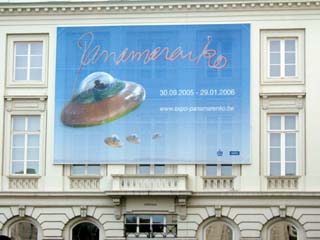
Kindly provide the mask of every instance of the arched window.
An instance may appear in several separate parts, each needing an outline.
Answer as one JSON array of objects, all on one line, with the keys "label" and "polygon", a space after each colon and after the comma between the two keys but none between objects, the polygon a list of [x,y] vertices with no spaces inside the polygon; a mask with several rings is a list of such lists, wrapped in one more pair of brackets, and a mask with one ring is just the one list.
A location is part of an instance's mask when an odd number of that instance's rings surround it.
[{"label": "arched window", "polygon": [[288,222],[278,222],[270,227],[269,233],[270,237],[270,240],[298,240],[297,230],[295,226]]},{"label": "arched window", "polygon": [[233,240],[233,231],[231,227],[225,223],[220,221],[217,221],[212,223],[205,228],[205,240]]},{"label": "arched window", "polygon": [[197,233],[197,239],[202,240],[239,240],[240,238],[240,230],[238,226],[235,222],[230,219],[225,217],[221,217],[217,218],[211,217],[202,222],[199,226]]},{"label": "arched window", "polygon": [[38,231],[37,227],[30,222],[28,221],[19,221],[12,225],[12,226],[10,229],[10,237],[15,240],[37,240],[41,238],[38,238]]},{"label": "arched window", "polygon": [[92,223],[88,222],[81,222],[73,227],[72,232],[72,240],[99,240],[99,229],[97,226]]},{"label": "arched window", "polygon": [[267,240],[303,240],[305,239],[304,232],[303,228],[295,221],[292,219],[289,218],[285,219],[276,219],[268,223],[264,228],[263,234],[264,238],[262,239]]}]

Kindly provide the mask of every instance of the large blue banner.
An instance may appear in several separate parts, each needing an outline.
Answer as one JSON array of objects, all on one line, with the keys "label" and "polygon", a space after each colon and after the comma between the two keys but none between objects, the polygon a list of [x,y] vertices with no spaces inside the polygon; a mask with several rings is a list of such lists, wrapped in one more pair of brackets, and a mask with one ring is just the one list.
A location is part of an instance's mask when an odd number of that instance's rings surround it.
[{"label": "large blue banner", "polygon": [[55,100],[55,128],[54,163],[59,164],[104,163],[143,163],[147,164],[160,163],[177,164],[181,163],[234,164],[249,163],[250,149],[250,24],[220,24],[218,25],[174,25],[138,26],[61,27],[57,29]]}]

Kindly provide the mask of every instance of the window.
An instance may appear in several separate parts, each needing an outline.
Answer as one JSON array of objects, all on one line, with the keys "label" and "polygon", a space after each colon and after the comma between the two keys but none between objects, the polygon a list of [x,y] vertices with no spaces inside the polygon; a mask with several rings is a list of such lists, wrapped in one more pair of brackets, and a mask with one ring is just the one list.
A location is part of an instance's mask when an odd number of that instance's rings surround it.
[{"label": "window", "polygon": [[269,59],[268,68],[268,77],[273,78],[280,78],[297,77],[297,38],[283,38],[285,39],[269,38],[268,41],[268,50],[269,56],[268,61]]},{"label": "window", "polygon": [[93,224],[89,222],[84,222],[77,224],[72,230],[72,240],[99,240],[99,228]]},{"label": "window", "polygon": [[36,240],[40,239],[38,236],[38,231],[36,226],[31,223],[27,221],[21,221],[16,223],[11,227],[10,232],[10,236],[12,239],[19,240]]},{"label": "window", "polygon": [[139,165],[138,169],[138,173],[141,175],[149,175],[150,173],[150,165]]},{"label": "window", "polygon": [[268,136],[269,142],[268,146],[269,150],[269,171],[271,176],[280,176],[297,175],[297,144],[298,140],[297,115],[292,114],[288,115],[269,115],[269,123]]},{"label": "window", "polygon": [[126,215],[125,227],[126,237],[148,237],[150,238],[155,237],[175,237],[177,234],[177,220],[175,215]]},{"label": "window", "polygon": [[293,219],[289,218],[276,218],[267,223],[262,231],[262,238],[268,240],[303,240],[307,239],[305,235],[306,235],[304,229],[298,222]]},{"label": "window", "polygon": [[162,164],[156,164],[152,165],[148,164],[140,164],[142,165],[138,165],[138,173],[142,175],[147,175],[151,174],[160,175],[164,175],[166,171],[166,165]]},{"label": "window", "polygon": [[303,83],[304,79],[304,30],[263,30],[261,33],[261,65],[261,76],[262,82],[267,83],[286,83],[290,82],[295,83]]},{"label": "window", "polygon": [[46,81],[47,51],[47,45],[48,39],[46,35],[8,35],[8,64],[7,71],[8,86],[26,86],[23,84],[34,85],[43,85]]},{"label": "window", "polygon": [[18,116],[12,115],[12,128],[11,161],[11,174],[39,174],[40,152],[40,116],[36,115],[32,116]]},{"label": "window", "polygon": [[14,42],[14,53],[15,58],[14,63],[14,75],[13,80],[16,81],[42,81],[43,61],[43,42]]},{"label": "window", "polygon": [[71,166],[71,175],[74,176],[100,176],[101,170],[101,166],[98,164],[76,164]]},{"label": "window", "polygon": [[165,165],[163,164],[159,164],[157,165],[158,164],[154,165],[154,174],[157,175],[164,175],[165,173]]},{"label": "window", "polygon": [[206,167],[206,176],[232,176],[232,165],[230,164],[207,164]]},{"label": "window", "polygon": [[297,229],[291,224],[287,222],[280,222],[278,223],[273,225],[270,229],[270,240],[276,240],[280,239],[287,240],[298,240],[297,235]]},{"label": "window", "polygon": [[213,239],[226,240],[233,240],[233,232],[231,228],[226,224],[222,222],[213,222],[213,223],[209,225],[206,229],[205,234],[206,237],[204,238],[207,240]]}]

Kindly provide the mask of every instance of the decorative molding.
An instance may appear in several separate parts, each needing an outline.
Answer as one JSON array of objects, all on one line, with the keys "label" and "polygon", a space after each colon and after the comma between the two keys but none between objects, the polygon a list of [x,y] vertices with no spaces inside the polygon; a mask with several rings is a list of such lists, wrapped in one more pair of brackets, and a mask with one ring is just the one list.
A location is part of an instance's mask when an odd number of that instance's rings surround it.
[{"label": "decorative molding", "polygon": [[6,110],[7,112],[16,111],[38,111],[45,112],[46,110],[46,101],[47,97],[45,96],[38,96],[40,97],[35,96],[29,97],[22,96],[16,97],[17,96],[13,97],[5,97],[6,102],[5,104]]},{"label": "decorative molding", "polygon": [[178,175],[180,174],[174,175],[123,175],[115,174],[112,175],[113,179],[113,191],[159,191],[160,188],[163,191],[185,191],[187,187],[187,175]]},{"label": "decorative molding", "polygon": [[87,210],[88,210],[87,206],[83,205],[81,206],[80,207],[80,213],[81,217],[84,217],[82,218],[87,217]]},{"label": "decorative molding", "polygon": [[26,207],[24,206],[19,206],[18,209],[19,215],[20,217],[24,217],[25,215]]},{"label": "decorative molding", "polygon": [[216,205],[215,207],[214,205],[215,213],[215,217],[220,218],[222,215],[222,209],[221,205]]},{"label": "decorative molding", "polygon": [[292,93],[288,94],[283,93],[279,94],[260,94],[261,98],[261,102],[263,110],[284,108],[287,109],[303,109],[304,105],[305,93]]},{"label": "decorative molding", "polygon": [[286,216],[286,209],[287,211],[286,205],[280,205],[279,208],[280,216],[281,218],[285,218]]},{"label": "decorative molding", "polygon": [[235,176],[217,176],[213,177],[205,176],[206,177],[202,177],[203,181],[203,189],[206,190],[220,190],[218,191],[225,190],[234,190],[234,182]]},{"label": "decorative molding", "polygon": [[176,200],[177,212],[181,220],[185,220],[187,217],[187,196],[178,196]]},{"label": "decorative molding", "polygon": [[269,190],[297,190],[299,186],[299,176],[268,176],[267,179],[267,185]]},{"label": "decorative molding", "polygon": [[303,109],[304,107],[304,96],[298,95],[297,97],[296,104],[298,109]]},{"label": "decorative molding", "polygon": [[120,220],[121,218],[122,213],[121,202],[121,197],[112,197],[112,200],[114,208],[114,215],[116,219],[116,220]]},{"label": "decorative molding", "polygon": [[268,96],[264,95],[263,97],[262,95],[262,106],[263,110],[267,110],[269,106]]},{"label": "decorative molding", "polygon": [[71,178],[70,176],[70,189],[75,190],[89,190],[87,189],[94,190],[99,190],[100,186],[100,181],[101,177],[76,177],[72,176]]},{"label": "decorative molding", "polygon": [[38,183],[39,177],[37,176],[33,177],[27,176],[26,177],[22,176],[10,176],[9,179],[9,187],[10,189],[29,190],[34,190],[38,188]]},{"label": "decorative molding", "polygon": [[197,0],[191,1],[178,1],[174,2],[166,1],[162,2],[144,1],[118,1],[103,1],[99,2],[95,1],[87,1],[83,2],[79,1],[70,3],[62,1],[57,3],[51,2],[39,2],[25,3],[21,2],[11,3],[0,3],[0,15],[28,15],[41,14],[46,15],[63,14],[67,15],[74,14],[95,14],[122,13],[166,12],[173,11],[177,12],[198,11],[242,11],[265,10],[281,10],[320,9],[320,0],[305,0],[293,1],[287,0],[283,1],[269,0],[260,1],[256,0],[252,1],[236,1],[232,0],[226,1],[221,0],[216,2],[201,1]]}]

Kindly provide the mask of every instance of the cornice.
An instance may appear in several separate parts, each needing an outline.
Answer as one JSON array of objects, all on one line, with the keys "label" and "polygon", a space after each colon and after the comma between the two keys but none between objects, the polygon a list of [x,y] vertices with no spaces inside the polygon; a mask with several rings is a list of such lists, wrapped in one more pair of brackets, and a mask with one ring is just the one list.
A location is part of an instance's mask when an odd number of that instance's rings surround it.
[{"label": "cornice", "polygon": [[120,0],[118,1],[74,1],[38,2],[32,2],[0,3],[0,16],[15,15],[36,15],[40,14],[45,15],[60,15],[69,14],[67,15],[78,14],[82,15],[89,14],[127,13],[138,13],[167,12],[213,11],[217,12],[230,11],[261,11],[270,10],[274,11],[283,10],[309,10],[320,9],[320,0],[312,0],[308,1],[304,0],[296,1],[288,0],[284,1],[272,0],[266,0],[262,1],[258,0],[236,1],[232,0],[226,1],[222,0],[218,1],[187,0],[181,1],[128,1]]}]

